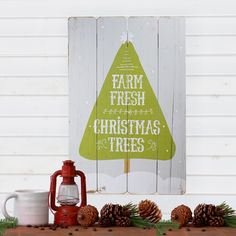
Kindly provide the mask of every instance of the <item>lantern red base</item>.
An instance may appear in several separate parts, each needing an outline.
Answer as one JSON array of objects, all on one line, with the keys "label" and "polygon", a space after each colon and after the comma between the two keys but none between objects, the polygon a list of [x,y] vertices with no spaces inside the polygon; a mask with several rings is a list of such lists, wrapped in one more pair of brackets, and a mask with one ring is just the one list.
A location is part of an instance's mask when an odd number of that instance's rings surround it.
[{"label": "lantern red base", "polygon": [[77,216],[78,211],[80,207],[74,206],[60,206],[56,212],[55,213],[54,223],[57,225],[65,225],[69,226],[78,225]]}]

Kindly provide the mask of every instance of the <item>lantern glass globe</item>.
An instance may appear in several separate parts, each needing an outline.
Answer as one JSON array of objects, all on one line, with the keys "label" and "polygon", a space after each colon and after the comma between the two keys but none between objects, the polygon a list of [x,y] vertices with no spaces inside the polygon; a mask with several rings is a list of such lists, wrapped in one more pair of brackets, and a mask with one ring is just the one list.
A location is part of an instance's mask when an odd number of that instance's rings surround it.
[{"label": "lantern glass globe", "polygon": [[75,184],[64,184],[62,183],[59,188],[57,200],[58,200],[58,204],[59,203],[62,205],[77,205],[75,204],[79,203],[79,193],[78,186]]}]

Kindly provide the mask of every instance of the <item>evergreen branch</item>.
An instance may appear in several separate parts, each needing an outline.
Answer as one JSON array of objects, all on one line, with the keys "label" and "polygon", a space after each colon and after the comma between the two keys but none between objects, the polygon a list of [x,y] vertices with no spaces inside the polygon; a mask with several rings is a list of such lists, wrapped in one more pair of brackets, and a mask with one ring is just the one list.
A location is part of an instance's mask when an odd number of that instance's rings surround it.
[{"label": "evergreen branch", "polygon": [[173,222],[169,220],[170,221],[161,221],[156,224],[155,227],[157,231],[157,236],[159,236],[163,235],[166,231],[166,230],[171,229],[177,229],[179,228],[179,224],[175,222]]},{"label": "evergreen branch", "polygon": [[220,208],[223,213],[223,215],[225,226],[236,228],[236,217],[235,213],[236,213],[234,209],[231,207],[225,202],[225,201],[218,206],[216,207]]},{"label": "evergreen branch", "polygon": [[139,214],[137,213],[139,213],[137,205],[134,204],[130,202],[130,203],[127,204],[123,206],[124,209],[128,209],[131,213],[131,216],[138,216]]},{"label": "evergreen branch", "polygon": [[232,216],[228,216],[224,217],[224,221],[226,226],[236,228],[236,215],[230,215]]},{"label": "evergreen branch", "polygon": [[142,218],[143,217],[137,216],[131,216],[130,219],[133,226],[141,228],[147,227],[145,228],[151,228],[155,227],[155,224],[151,223],[147,220]]},{"label": "evergreen branch", "polygon": [[15,228],[17,225],[17,218],[11,217],[12,218],[1,219],[0,222],[0,236],[3,236],[3,234],[5,230],[5,229],[10,228]]},{"label": "evergreen branch", "polygon": [[5,229],[0,227],[0,236],[4,236],[3,235]]},{"label": "evergreen branch", "polygon": [[224,201],[224,202],[217,206],[217,207],[221,209],[221,210],[224,214],[224,217],[231,216],[235,213],[235,210],[231,207]]},{"label": "evergreen branch", "polygon": [[177,229],[179,228],[179,224],[175,222],[169,221],[161,221],[155,224],[148,221],[149,220],[144,219],[139,216],[133,216],[130,218],[133,226],[140,228],[155,228],[156,230],[156,235],[159,236],[163,235],[166,231],[166,230],[171,229]]}]

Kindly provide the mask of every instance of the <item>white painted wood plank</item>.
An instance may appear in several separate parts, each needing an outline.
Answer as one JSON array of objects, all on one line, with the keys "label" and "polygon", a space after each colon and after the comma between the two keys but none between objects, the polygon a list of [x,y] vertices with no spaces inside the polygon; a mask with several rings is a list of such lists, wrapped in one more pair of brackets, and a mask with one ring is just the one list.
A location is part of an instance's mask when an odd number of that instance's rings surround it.
[{"label": "white painted wood plank", "polygon": [[[0,116],[68,116],[68,100],[67,96],[2,96],[0,102]],[[187,100],[187,115],[235,115],[236,113],[235,107],[236,101],[236,96],[188,96],[186,102]]]},{"label": "white painted wood plank", "polygon": [[[68,77],[28,77],[24,78],[14,77],[6,78],[8,77],[0,77],[0,94],[3,95],[68,95]],[[195,77],[191,76],[186,78],[186,89],[187,95],[230,95],[235,94],[236,88],[236,77],[219,77],[221,76],[213,77],[199,76]]]},{"label": "white painted wood plank", "polygon": [[186,37],[186,54],[192,56],[202,54],[208,54],[212,55],[217,54],[235,54],[236,52],[236,43],[235,45],[236,39],[236,35],[234,36],[227,36],[229,37],[221,36],[217,36],[211,37],[213,36],[195,37]]},{"label": "white painted wood plank", "polygon": [[[0,137],[0,155],[47,155],[67,155],[68,143],[68,137]],[[232,156],[236,155],[235,138],[233,137],[188,137],[186,145],[187,145],[187,155],[196,156]]]},{"label": "white painted wood plank", "polygon": [[172,123],[172,133],[176,146],[176,151],[174,156],[171,160],[171,189],[170,193],[175,194],[184,194],[186,190],[186,140],[185,136],[186,130],[186,108],[185,69],[185,19],[181,17],[173,17],[174,25],[174,41],[171,42],[175,45],[174,51],[175,63],[175,68],[173,97]]},{"label": "white painted wood plank", "polygon": [[187,114],[196,115],[206,114],[211,115],[235,115],[236,113],[236,105],[235,107],[236,101],[236,97],[234,96],[188,96],[186,101],[188,102],[186,104]]},{"label": "white painted wood plank", "polygon": [[6,56],[45,56],[43,57],[52,56],[62,56],[66,57],[67,55],[67,44],[68,46],[67,38],[54,37],[48,38],[37,37],[31,38],[24,37],[20,38],[6,38],[8,37],[1,38],[1,35],[0,38],[0,55],[1,57]]},{"label": "white painted wood plank", "polygon": [[27,78],[12,77],[8,78],[4,77],[0,77],[0,95],[12,95],[16,96],[17,95],[68,95],[68,78],[66,77],[25,77]]},{"label": "white painted wood plank", "polygon": [[[0,18],[0,36],[12,36],[10,37],[18,36],[36,36],[51,36],[55,37],[56,36],[60,37],[61,36],[66,37],[68,33],[67,26],[67,18],[48,18],[21,18],[20,20],[16,18]],[[229,35],[236,34],[236,17],[206,17],[186,17],[186,35],[198,35],[202,36],[207,35]]]},{"label": "white painted wood plank", "polygon": [[194,0],[182,1],[180,3],[173,0],[169,1],[157,2],[153,0],[141,1],[130,0],[129,2],[123,0],[112,2],[105,0],[100,0],[99,4],[93,0],[88,0],[85,2],[79,2],[72,0],[63,0],[57,1],[53,0],[49,1],[32,1],[23,0],[19,1],[0,1],[0,13],[1,17],[52,17],[68,17],[72,16],[105,15],[113,16],[122,15],[156,15],[165,16],[169,15],[176,16],[181,15],[179,16],[191,15],[195,16],[202,15],[211,15],[230,16],[235,15],[235,4],[234,0],[228,0],[226,5],[222,0],[212,0],[200,1],[197,5]]},{"label": "white painted wood plank", "polygon": [[231,187],[236,185],[236,176],[188,176],[186,180],[187,188],[187,193],[196,194],[200,193],[217,194],[223,193],[226,194],[235,194],[235,189]]},{"label": "white painted wood plank", "polygon": [[187,57],[186,60],[186,74],[189,75],[229,75],[236,74],[236,56],[200,56],[196,57]]},{"label": "white painted wood plank", "polygon": [[235,94],[236,88],[236,76],[228,77],[221,76],[213,77],[206,77],[204,76],[200,77],[196,77],[192,76],[194,77],[187,77],[186,80],[186,91],[187,95],[228,95]]},{"label": "white painted wood plank", "polygon": [[34,96],[2,96],[0,100],[0,116],[67,116],[68,114],[68,97],[64,96],[38,96],[40,97]]},{"label": "white painted wood plank", "polygon": [[[172,111],[173,105],[172,107],[173,97],[173,90],[175,74],[174,45],[172,44],[172,40],[174,37],[174,25],[173,18],[163,18],[165,17],[159,19],[159,70],[158,96],[158,100],[163,113],[171,133],[171,135],[173,130],[172,121]],[[167,193],[171,193],[171,178],[170,180],[171,172],[171,161],[167,160],[163,161],[158,159],[158,167],[157,188],[157,192],[161,194]]]},{"label": "white painted wood plank", "polygon": [[29,19],[25,18],[19,19],[21,20],[14,18],[1,18],[0,21],[0,37],[3,36],[17,37],[22,36],[26,37],[33,36],[37,37],[38,36],[54,36],[52,37],[58,36],[58,37],[62,36],[67,37],[68,32],[67,27],[67,19],[65,18],[33,18]]},{"label": "white painted wood plank", "polygon": [[[132,42],[135,48],[148,80],[151,85],[156,96],[157,96],[158,70],[157,65],[158,67],[158,19],[155,17],[129,17],[128,20],[128,28],[129,34],[133,34]],[[157,160],[139,159],[130,159],[130,171],[128,174],[128,192],[132,193],[141,194],[155,193],[156,191]],[[129,159],[129,152],[128,157]]]},{"label": "white painted wood plank", "polygon": [[227,136],[236,136],[236,124],[235,126],[236,118],[234,117],[187,117],[186,122],[186,133],[189,137],[194,135],[199,136]]},{"label": "white painted wood plank", "polygon": [[[195,194],[199,193],[204,194],[235,194],[235,190],[231,187],[236,185],[236,176],[200,176],[202,177],[196,176],[197,177],[191,176],[187,176],[187,184],[188,194]],[[49,189],[50,179],[50,175],[0,175],[0,188],[4,190],[4,192],[11,192],[17,189],[37,188],[38,189]],[[107,195],[106,200],[109,202],[114,195],[109,195],[109,199]],[[124,194],[125,200],[128,204],[128,196]],[[132,202],[136,201],[133,194],[129,196],[133,198]],[[170,196],[166,197],[170,203]],[[79,185],[78,178],[74,178],[76,179],[78,185]],[[123,200],[118,200],[119,204]],[[58,183],[59,184],[61,180],[59,178]],[[220,203],[225,200],[226,199],[222,199]],[[37,187],[34,186],[37,182]],[[120,194],[120,199],[122,198]],[[11,183],[11,185],[8,184]],[[182,199],[183,201],[183,196]]]},{"label": "white painted wood plank", "polygon": [[68,156],[29,156],[31,157],[25,156],[0,156],[1,165],[0,166],[0,172],[2,176],[2,174],[9,175],[15,174],[36,175],[50,175],[56,171],[56,170],[61,169],[62,163],[62,161],[68,159]]},{"label": "white painted wood plank", "polygon": [[[70,105],[69,117],[70,121],[69,132],[70,157],[76,162],[76,166],[83,171],[84,171],[87,177],[87,187],[95,192],[97,189],[97,160],[89,160],[82,156],[79,151],[81,142],[89,119],[90,114],[96,101],[96,18],[70,18],[69,21],[69,107]],[[97,137],[91,138],[90,142]]]},{"label": "white painted wood plank", "polygon": [[190,137],[187,138],[186,147],[186,151],[187,155],[196,156],[225,156],[223,155],[235,156],[236,154],[235,138],[233,137]]},{"label": "white painted wood plank", "polygon": [[236,17],[188,17],[186,21],[186,35],[229,35],[236,34]]},{"label": "white painted wood plank", "polygon": [[[100,92],[107,74],[120,47],[122,43],[120,39],[123,32],[126,32],[126,17],[102,17],[97,20],[97,56],[97,87],[98,97]],[[98,189],[100,189],[105,193],[123,193],[127,191],[127,175],[124,171],[124,159],[106,160],[99,160],[99,152],[97,156],[98,162]],[[99,103],[97,103],[97,109],[99,109]],[[100,138],[98,133],[97,140]]]},{"label": "white painted wood plank", "polygon": [[[13,37],[18,36],[36,36],[49,36],[67,37],[68,32],[67,27],[67,18],[48,18],[21,18],[20,20],[16,18],[0,18],[0,36],[9,36]],[[186,35],[198,35],[202,36],[207,35],[229,35],[236,34],[236,17],[206,17],[186,17]]]},{"label": "white painted wood plank", "polygon": [[43,189],[47,191],[49,191],[50,183],[50,175],[0,175],[0,178],[2,182],[0,182],[0,189],[4,190],[4,192],[12,192],[18,189]]},{"label": "white painted wood plank", "polygon": [[160,18],[159,23],[159,48],[160,52],[159,57],[159,75],[160,79],[159,88],[159,101],[163,112],[176,144],[176,153],[172,160],[166,161],[158,160],[158,176],[157,187],[158,193],[165,194],[165,193],[180,194],[184,192],[185,186],[185,148],[183,139],[184,139],[185,130],[184,126],[185,120],[185,107],[184,103],[185,98],[184,79],[185,79],[184,72],[185,72],[184,65],[184,21],[180,18],[169,18]]},{"label": "white painted wood plank", "polygon": [[25,57],[19,58],[6,57],[4,58],[0,58],[0,75],[1,77],[6,75],[9,76],[20,76],[18,75],[24,76],[24,75],[28,76],[35,75],[40,76],[44,75],[55,76],[59,75],[63,76],[67,76],[67,58],[42,58],[38,57],[34,58],[35,57],[29,58],[23,58]]},{"label": "white painted wood plank", "polygon": [[34,136],[34,137],[41,136],[68,136],[68,118],[60,117],[59,118],[53,117],[52,118],[46,117],[41,117],[39,118],[35,117],[31,118],[23,117],[11,117],[6,117],[8,118],[1,117],[0,120],[0,136]]},{"label": "white painted wood plank", "polygon": [[[68,136],[68,118],[60,117],[6,117],[8,118],[0,117],[0,136],[63,136]],[[236,136],[235,117],[187,117],[186,124],[187,136]]]},{"label": "white painted wood plank", "polygon": [[213,175],[217,176],[224,175],[235,175],[236,173],[236,156],[220,156],[216,157],[212,156],[189,156],[191,157],[187,157],[187,163],[186,161],[187,167],[187,175],[198,175],[196,176]]},{"label": "white painted wood plank", "polygon": [[62,156],[68,155],[68,138],[66,137],[28,137],[30,138],[24,137],[19,138],[15,137],[0,137],[0,155],[16,155],[14,156],[21,155],[64,155]]},{"label": "white painted wood plank", "polygon": [[[0,56],[30,56],[34,55],[39,56],[67,56],[67,38],[65,37],[20,37],[3,37],[2,39],[0,35]],[[227,37],[223,36],[217,36],[213,37],[207,36],[202,37],[186,37],[186,55],[213,54],[235,54],[236,52],[235,40],[236,36],[231,36]]]},{"label": "white painted wood plank", "polygon": [[[8,76],[22,76],[26,75],[29,76],[33,75],[38,76],[56,76],[58,75],[63,76],[67,76],[67,58],[54,57],[48,58],[35,57],[30,58],[18,57],[15,58],[11,57],[7,57],[3,58],[0,58],[1,69],[0,74],[1,77],[5,75]],[[196,57],[186,57],[186,71],[187,75],[211,75],[209,76],[218,75],[236,75],[236,56],[198,56]],[[11,69],[14,68],[14,70]]]}]

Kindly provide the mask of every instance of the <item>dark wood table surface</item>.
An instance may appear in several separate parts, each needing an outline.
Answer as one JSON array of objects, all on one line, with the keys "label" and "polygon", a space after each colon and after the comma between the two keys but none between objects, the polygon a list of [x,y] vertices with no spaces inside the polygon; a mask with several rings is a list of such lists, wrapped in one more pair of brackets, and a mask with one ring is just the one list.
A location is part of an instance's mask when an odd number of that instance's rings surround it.
[{"label": "dark wood table surface", "polygon": [[[105,228],[97,227],[87,227],[89,228],[78,227],[58,228],[53,230],[48,227],[40,227],[36,228],[32,227],[18,227],[14,229],[9,229],[5,231],[4,236],[127,236],[156,236],[156,231],[152,229],[142,229],[131,227],[126,228],[116,227]],[[221,227],[219,228],[210,227],[200,228],[188,227],[190,228],[182,228],[178,230],[166,231],[166,235],[171,236],[236,236],[236,228]]]}]

